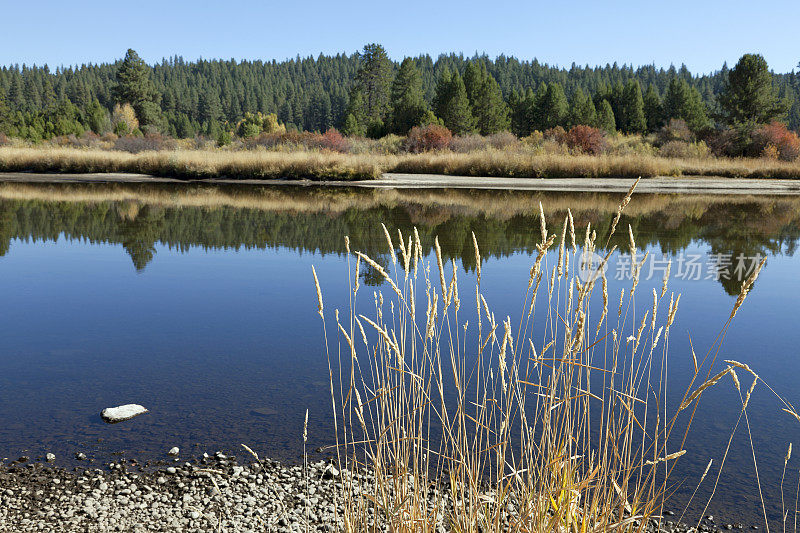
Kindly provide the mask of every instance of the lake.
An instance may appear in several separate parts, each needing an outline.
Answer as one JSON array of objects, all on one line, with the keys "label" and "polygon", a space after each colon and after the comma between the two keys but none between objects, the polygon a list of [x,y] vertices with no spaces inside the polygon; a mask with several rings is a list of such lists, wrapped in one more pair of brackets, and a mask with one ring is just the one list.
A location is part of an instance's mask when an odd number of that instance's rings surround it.
[{"label": "lake", "polygon": [[[311,268],[318,272],[328,313],[348,308],[346,234],[353,250],[361,250],[385,265],[390,261],[381,222],[394,234],[417,228],[429,256],[437,235],[445,258],[455,260],[464,288],[474,285],[476,260],[470,232],[475,232],[482,254],[482,290],[498,315],[518,318],[539,234],[539,201],[544,206],[551,232],[559,234],[567,207],[571,208],[580,236],[589,222],[603,244],[622,194],[453,190],[378,190],[347,188],[144,184],[0,184],[0,339],[0,457],[56,455],[63,465],[79,450],[101,462],[122,457],[140,459],[164,458],[173,445],[194,454],[219,450],[240,455],[242,442],[274,460],[301,462],[304,414],[309,409],[309,449],[331,444],[333,435],[326,355]],[[610,243],[626,250],[630,223],[638,246],[651,254],[640,283],[642,309],[649,309],[651,288],[661,288],[664,260],[672,259],[670,290],[683,294],[670,340],[669,380],[677,389],[687,384],[692,372],[689,334],[698,354],[704,354],[728,318],[744,275],[765,255],[766,266],[731,326],[719,358],[745,362],[791,403],[798,404],[800,260],[795,252],[800,238],[800,196],[635,195]],[[718,464],[742,404],[728,381],[709,391],[702,401],[675,478],[676,506],[690,494],[710,457]],[[748,411],[760,479],[772,521],[780,516],[780,482],[787,443],[800,443],[800,425],[764,387],[757,387]],[[758,523],[761,512],[746,425],[738,427],[710,512],[726,520]],[[107,426],[98,416],[103,407],[140,402],[152,412],[124,423]],[[627,281],[624,252],[616,251],[609,264],[609,290],[613,302]],[[800,462],[792,457],[786,474],[787,500],[793,501]],[[377,271],[363,271],[365,290],[388,290]],[[706,501],[708,481],[695,498]]]}]

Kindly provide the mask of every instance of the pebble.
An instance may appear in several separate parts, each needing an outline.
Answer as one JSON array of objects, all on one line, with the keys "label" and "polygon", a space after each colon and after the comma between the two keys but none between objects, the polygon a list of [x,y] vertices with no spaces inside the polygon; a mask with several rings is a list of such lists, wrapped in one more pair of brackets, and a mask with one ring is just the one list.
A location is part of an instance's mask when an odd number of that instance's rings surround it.
[{"label": "pebble", "polygon": [[323,479],[331,479],[339,476],[340,472],[339,471],[335,466],[331,465],[327,465],[323,473]]},{"label": "pebble", "polygon": [[177,447],[172,447],[167,453],[172,456],[177,456],[179,453],[179,448]]},{"label": "pebble", "polygon": [[[198,465],[190,463],[186,468],[166,466],[134,472],[121,468],[102,469],[82,467],[72,470],[50,465],[30,464],[31,468],[0,464],[0,531],[50,532],[151,531],[178,531],[199,532],[216,531],[222,519],[228,531],[341,531],[345,527],[341,521],[337,524],[335,516],[341,517],[342,507],[333,496],[347,481],[357,493],[370,494],[372,479],[366,475],[349,476],[335,465],[320,461],[309,463],[307,472],[303,467],[287,466],[267,460],[260,464],[238,464],[235,458],[218,453],[212,474],[198,472]],[[692,528],[666,520],[651,520],[639,530],[643,533],[688,533]],[[431,492],[433,498],[445,498],[445,515],[452,512],[452,501],[445,486]],[[699,531],[718,530],[709,516]],[[449,533],[449,525],[445,521],[431,530],[437,533]],[[507,517],[518,512],[518,508],[510,504],[504,510]],[[740,524],[727,524],[724,529],[741,529]],[[665,510],[665,517],[675,514]],[[385,526],[375,531],[389,531]]]}]

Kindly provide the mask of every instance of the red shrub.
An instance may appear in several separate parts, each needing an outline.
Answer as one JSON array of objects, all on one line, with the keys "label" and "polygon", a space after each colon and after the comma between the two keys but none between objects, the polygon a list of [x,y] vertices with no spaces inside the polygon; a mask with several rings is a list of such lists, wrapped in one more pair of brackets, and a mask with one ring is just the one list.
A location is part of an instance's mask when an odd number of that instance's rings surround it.
[{"label": "red shrub", "polygon": [[589,126],[583,125],[573,126],[566,134],[564,138],[569,149],[578,150],[584,153],[595,155],[602,153],[606,147],[606,143],[604,133],[599,129]]},{"label": "red shrub", "polygon": [[452,134],[450,130],[443,126],[435,124],[430,124],[425,126],[419,126],[412,128],[408,135],[405,143],[405,147],[407,151],[415,153],[426,151],[447,149],[452,139]]},{"label": "red shrub", "polygon": [[796,159],[800,156],[800,139],[797,134],[787,129],[785,125],[777,121],[770,124],[762,126],[753,133],[751,140],[751,147],[750,151],[752,155],[759,155],[769,152],[777,152],[779,158],[786,161],[792,161]]},{"label": "red shrub", "polygon": [[349,142],[339,131],[334,128],[331,128],[322,135],[321,142],[322,148],[343,153],[348,151],[350,146]]}]

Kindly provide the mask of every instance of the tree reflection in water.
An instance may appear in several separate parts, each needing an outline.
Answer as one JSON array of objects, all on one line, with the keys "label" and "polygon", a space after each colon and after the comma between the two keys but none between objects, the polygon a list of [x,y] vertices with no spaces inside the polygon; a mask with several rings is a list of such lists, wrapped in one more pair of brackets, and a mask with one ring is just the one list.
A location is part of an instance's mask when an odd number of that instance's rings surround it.
[{"label": "tree reflection in water", "polygon": [[[445,258],[459,260],[468,271],[476,268],[471,233],[475,232],[485,257],[502,257],[516,252],[533,253],[539,238],[538,204],[542,201],[551,232],[559,233],[567,208],[571,208],[577,228],[583,232],[588,223],[598,234],[598,242],[604,243],[622,194],[430,189],[420,190],[177,184],[23,184],[0,184],[0,255],[8,254],[12,239],[55,240],[60,236],[92,242],[122,244],[138,272],[155,259],[157,243],[183,251],[192,247],[238,249],[285,247],[322,254],[344,254],[344,234],[350,237],[351,246],[385,263],[385,241],[380,224],[385,223],[395,235],[398,228],[407,235],[416,225],[424,246],[432,247],[434,235],[438,235]],[[620,226],[632,225],[639,248],[653,247],[670,256],[685,250],[694,241],[708,243],[712,254],[752,255],[794,254],[800,235],[800,198],[788,196],[638,194],[627,209]],[[735,276],[719,279],[727,294],[737,294],[741,283]],[[628,249],[627,232],[618,232],[608,245]],[[365,270],[364,283],[380,284],[380,278]]]}]

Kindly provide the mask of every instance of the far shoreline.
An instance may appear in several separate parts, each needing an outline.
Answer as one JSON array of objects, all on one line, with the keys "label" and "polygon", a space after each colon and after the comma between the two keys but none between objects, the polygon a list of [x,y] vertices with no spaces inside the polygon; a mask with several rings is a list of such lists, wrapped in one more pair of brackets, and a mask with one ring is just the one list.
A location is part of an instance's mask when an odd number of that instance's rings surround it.
[{"label": "far shoreline", "polygon": [[[379,178],[371,180],[249,179],[218,178],[188,179],[129,173],[49,173],[24,171],[20,172],[0,172],[0,183],[54,184],[69,183],[152,183],[219,184],[232,185],[341,187],[419,189],[443,189],[447,188],[503,190],[568,192],[627,192],[634,180],[626,177],[616,178],[516,178],[464,176],[431,174],[385,173]],[[666,194],[707,194],[728,195],[737,194],[772,195],[800,195],[800,179],[780,178],[741,178],[698,176],[657,176],[642,178],[637,188],[637,193]]]}]

